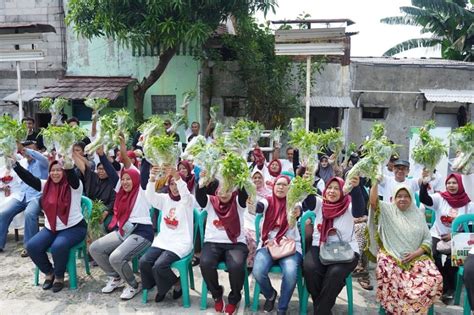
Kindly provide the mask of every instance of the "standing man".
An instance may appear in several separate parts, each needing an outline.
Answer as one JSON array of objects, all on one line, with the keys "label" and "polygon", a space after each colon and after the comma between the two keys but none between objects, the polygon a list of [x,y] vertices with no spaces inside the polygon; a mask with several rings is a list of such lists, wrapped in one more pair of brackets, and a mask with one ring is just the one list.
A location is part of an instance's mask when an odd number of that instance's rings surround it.
[{"label": "standing man", "polygon": [[378,186],[383,188],[383,201],[390,203],[392,199],[392,195],[396,187],[400,185],[405,185],[409,187],[413,193],[418,192],[419,190],[419,180],[415,179],[411,179],[407,178],[410,170],[410,163],[405,160],[397,159],[393,164],[393,177],[383,175],[381,180]]},{"label": "standing man", "polygon": [[188,143],[195,137],[199,135],[200,130],[200,126],[199,122],[193,121],[190,128],[187,128],[185,132],[187,143]]},{"label": "standing man", "polygon": [[43,143],[43,139],[42,135],[39,135],[39,132],[35,131],[35,120],[31,117],[24,117],[22,120],[22,124],[23,122],[26,124],[28,135],[27,133],[27,137],[25,140],[35,141],[39,150],[43,151],[45,148]]}]

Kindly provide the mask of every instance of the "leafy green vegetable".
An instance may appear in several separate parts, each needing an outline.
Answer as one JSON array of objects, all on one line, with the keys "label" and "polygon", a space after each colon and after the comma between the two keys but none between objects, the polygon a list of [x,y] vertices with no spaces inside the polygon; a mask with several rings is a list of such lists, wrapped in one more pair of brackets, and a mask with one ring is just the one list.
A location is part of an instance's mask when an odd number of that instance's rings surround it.
[{"label": "leafy green vegetable", "polygon": [[102,236],[105,233],[102,223],[101,224],[103,212],[107,210],[106,206],[104,204],[101,200],[92,200],[92,211],[87,223],[88,224],[87,229],[89,239],[96,240]]},{"label": "leafy green vegetable", "polygon": [[260,123],[246,120],[241,118],[232,128],[231,132],[225,137],[224,144],[227,150],[232,150],[243,156],[246,156],[247,152],[251,150],[257,143],[260,137],[263,127]]},{"label": "leafy green vegetable", "polygon": [[297,129],[289,133],[290,139],[289,144],[296,148],[298,148],[300,157],[300,161],[302,166],[306,167],[309,172],[312,173],[316,170],[317,160],[317,154],[319,150],[319,145],[318,147],[319,139],[319,134],[303,129]]},{"label": "leafy green vegetable", "polygon": [[250,179],[250,172],[245,159],[241,156],[233,152],[229,152],[219,161],[220,165],[220,170],[219,174],[221,181],[221,187],[222,191],[227,192],[231,192],[237,188],[243,188]]},{"label": "leafy green vegetable", "polygon": [[151,164],[160,166],[175,165],[178,157],[178,149],[173,136],[164,134],[162,135],[154,135],[148,138],[145,143],[144,148],[144,152],[147,159]]},{"label": "leafy green vegetable", "polygon": [[86,146],[85,152],[89,154],[93,154],[99,147],[104,146],[104,150],[107,151],[119,145],[119,137],[120,133],[124,134],[125,138],[128,138],[128,132],[132,122],[129,112],[125,110],[120,110],[113,113],[102,116],[99,120],[100,128],[99,133],[96,139],[91,143]]},{"label": "leafy green vegetable", "polygon": [[84,139],[86,134],[84,130],[77,126],[71,126],[67,124],[59,126],[51,125],[41,131],[46,147],[52,149],[53,147],[56,149],[57,153],[64,157],[72,157],[72,150],[73,144]]},{"label": "leafy green vegetable", "polygon": [[338,156],[344,146],[344,138],[342,134],[342,131],[332,128],[324,131],[319,132],[318,134],[319,142],[320,146],[321,146],[330,150],[337,156]]},{"label": "leafy green vegetable", "polygon": [[90,108],[95,112],[92,117],[92,120],[96,119],[98,116],[100,111],[104,109],[109,103],[109,99],[105,98],[87,98],[84,102],[85,106],[89,107]]},{"label": "leafy green vegetable", "polygon": [[471,174],[474,170],[474,125],[471,121],[464,126],[453,130],[450,135],[451,143],[453,147],[457,152],[457,157],[455,158],[451,167],[455,171],[464,174]]},{"label": "leafy green vegetable", "polygon": [[429,131],[435,127],[434,121],[428,121],[420,130],[418,145],[414,149],[412,155],[413,160],[417,163],[423,165],[428,171],[432,173],[443,156],[447,156],[447,149],[440,138],[432,137]]},{"label": "leafy green vegetable", "polygon": [[271,131],[271,132],[270,136],[273,140],[275,144],[280,144],[281,142],[281,137],[283,136],[284,132],[280,127],[278,127]]},{"label": "leafy green vegetable", "polygon": [[187,145],[185,149],[185,150],[181,156],[182,159],[188,160],[192,160],[203,151],[206,150],[206,140],[204,136],[200,135],[194,137]]},{"label": "leafy green vegetable", "polygon": [[53,125],[60,125],[62,116],[61,113],[64,108],[68,103],[69,102],[67,99],[59,97],[59,98],[54,99],[54,101],[50,98],[42,98],[40,102],[40,109],[46,111],[46,110],[50,111],[51,115],[51,122],[49,122]]},{"label": "leafy green vegetable", "polygon": [[219,147],[213,144],[206,144],[205,146],[198,154],[194,155],[194,159],[193,161],[194,165],[205,171],[205,176],[201,174],[199,181],[199,187],[203,187],[208,185],[216,176],[218,172],[220,167],[220,163],[217,163],[221,158],[222,155]]},{"label": "leafy green vegetable", "polygon": [[316,194],[316,189],[313,185],[314,181],[314,176],[304,177],[297,176],[291,181],[288,192],[287,197],[287,216],[288,222],[291,227],[295,226],[297,218],[294,216],[293,211],[298,202],[303,202],[306,197],[311,194]]},{"label": "leafy green vegetable", "polygon": [[19,142],[24,140],[27,136],[27,128],[25,122],[21,123],[7,115],[0,116],[0,138],[8,137],[8,136]]},{"label": "leafy green vegetable", "polygon": [[305,129],[305,120],[302,118],[291,118],[290,121],[290,128],[292,132],[297,131],[303,129]]}]

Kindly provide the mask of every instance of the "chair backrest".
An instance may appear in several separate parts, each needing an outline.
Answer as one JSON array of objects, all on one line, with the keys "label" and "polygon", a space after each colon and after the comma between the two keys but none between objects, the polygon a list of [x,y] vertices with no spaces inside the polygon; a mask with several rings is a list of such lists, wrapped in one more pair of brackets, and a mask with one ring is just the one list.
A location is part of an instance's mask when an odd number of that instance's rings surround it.
[{"label": "chair backrest", "polygon": [[255,218],[255,222],[256,240],[256,244],[257,248],[260,240],[260,233],[261,233],[260,229],[261,221],[263,218],[263,214],[261,213],[257,213]]},{"label": "chair backrest", "polygon": [[421,203],[420,200],[419,193],[417,192],[415,192],[415,203],[417,208],[419,208]]},{"label": "chair backrest", "polygon": [[470,230],[469,226],[474,224],[474,214],[462,214],[455,218],[455,220],[453,221],[451,229],[452,235],[454,235],[458,233],[465,232],[467,233],[471,231]]},{"label": "chair backrest", "polygon": [[207,210],[198,211],[200,210],[198,210],[194,212],[197,213],[198,229],[199,229],[201,245],[201,249],[203,247],[204,239],[204,224],[207,218]]},{"label": "chair backrest", "polygon": [[300,220],[300,231],[303,254],[304,253],[306,252],[306,246],[305,231],[306,221],[309,219],[313,225],[316,219],[316,215],[313,211],[309,210],[305,212],[304,211],[303,215]]},{"label": "chair backrest", "polygon": [[82,214],[86,222],[89,222],[92,212],[92,200],[85,196],[81,196],[81,204]]},{"label": "chair backrest", "polygon": [[433,226],[436,219],[436,213],[433,209],[429,208],[425,208],[425,216],[428,227],[431,228]]},{"label": "chair backrest", "polygon": [[[193,244],[195,242],[198,230],[198,226],[199,218],[200,214],[198,210],[194,208],[193,211]],[[154,211],[158,211],[158,214],[156,224],[156,234],[160,233],[160,226],[162,218],[162,211],[155,208],[151,208],[150,210],[150,214],[152,215]]]}]

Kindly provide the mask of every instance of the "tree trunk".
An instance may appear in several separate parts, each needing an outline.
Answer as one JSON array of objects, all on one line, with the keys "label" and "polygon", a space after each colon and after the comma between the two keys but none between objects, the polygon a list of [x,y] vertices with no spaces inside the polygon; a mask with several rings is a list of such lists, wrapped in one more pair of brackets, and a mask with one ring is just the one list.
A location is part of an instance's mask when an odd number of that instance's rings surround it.
[{"label": "tree trunk", "polygon": [[148,89],[159,79],[165,70],[168,64],[173,57],[176,53],[178,47],[173,47],[167,49],[161,53],[159,57],[159,61],[156,67],[151,71],[147,77],[146,77],[134,87],[135,114],[135,121],[143,121],[144,119],[143,114],[144,110],[143,109],[145,94]]}]

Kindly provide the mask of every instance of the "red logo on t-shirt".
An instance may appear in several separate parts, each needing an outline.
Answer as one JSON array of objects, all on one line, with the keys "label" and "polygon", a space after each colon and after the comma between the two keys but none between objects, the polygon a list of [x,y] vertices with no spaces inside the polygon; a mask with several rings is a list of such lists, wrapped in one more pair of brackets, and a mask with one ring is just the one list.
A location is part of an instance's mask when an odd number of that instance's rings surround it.
[{"label": "red logo on t-shirt", "polygon": [[175,229],[176,229],[179,223],[179,222],[176,217],[175,213],[176,209],[174,208],[172,208],[164,219],[164,221],[167,227],[174,230]]},{"label": "red logo on t-shirt", "polygon": [[213,219],[213,224],[216,228],[220,230],[224,230],[224,227],[222,223],[219,219],[215,219],[214,221]]}]

